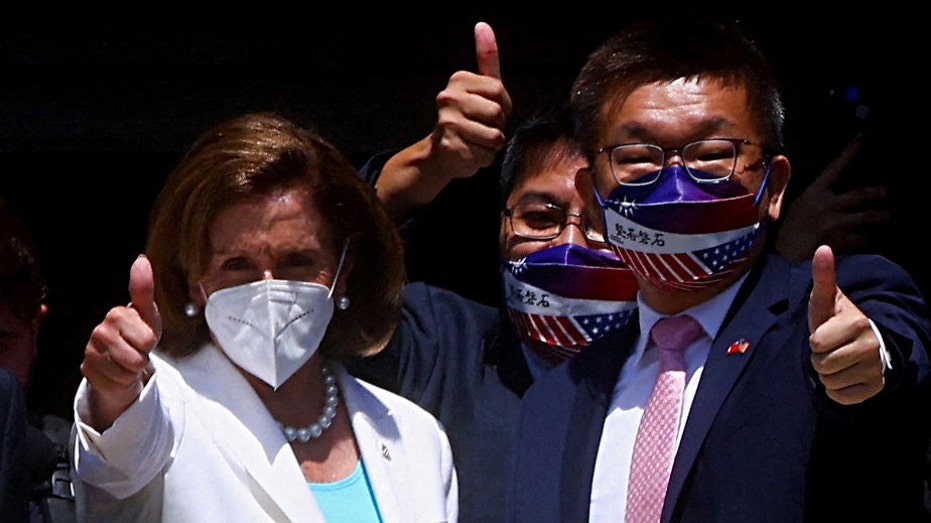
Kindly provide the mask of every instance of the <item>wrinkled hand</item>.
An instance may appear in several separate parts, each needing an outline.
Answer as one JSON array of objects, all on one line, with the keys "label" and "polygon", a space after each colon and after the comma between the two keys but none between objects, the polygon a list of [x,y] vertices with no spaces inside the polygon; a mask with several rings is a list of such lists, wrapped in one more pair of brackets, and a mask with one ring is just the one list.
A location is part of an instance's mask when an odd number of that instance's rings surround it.
[{"label": "wrinkled hand", "polygon": [[869,244],[870,239],[864,231],[866,227],[888,223],[891,218],[889,211],[876,205],[887,197],[887,187],[881,186],[856,188],[836,195],[833,188],[847,170],[848,165],[858,153],[862,144],[862,137],[855,137],[845,148],[797,198],[788,208],[775,243],[777,251],[791,261],[801,261],[811,257],[818,245],[826,244],[839,253],[853,252]]},{"label": "wrinkled hand", "polygon": [[158,342],[161,331],[161,321],[154,299],[154,279],[151,264],[145,256],[139,256],[131,267],[129,288],[131,305],[115,307],[109,311],[102,323],[95,327],[85,350],[81,371],[90,386],[91,425],[99,432],[111,426],[114,420],[137,399],[146,381],[153,371],[148,355]]},{"label": "wrinkled hand", "polygon": [[879,341],[870,326],[868,319],[844,294],[837,286],[833,251],[827,246],[820,246],[814,253],[812,266],[813,286],[809,302],[808,322],[810,335],[811,361],[830,398],[839,403],[846,405],[862,402],[880,392],[884,384],[882,361],[879,354]]},{"label": "wrinkled hand", "polygon": [[478,22],[474,29],[478,73],[465,70],[455,72],[450,78],[446,87],[437,95],[438,122],[431,136],[437,171],[451,178],[462,178],[472,176],[481,168],[490,165],[506,141],[505,129],[513,105],[501,79],[498,49],[495,35],[488,23]]}]

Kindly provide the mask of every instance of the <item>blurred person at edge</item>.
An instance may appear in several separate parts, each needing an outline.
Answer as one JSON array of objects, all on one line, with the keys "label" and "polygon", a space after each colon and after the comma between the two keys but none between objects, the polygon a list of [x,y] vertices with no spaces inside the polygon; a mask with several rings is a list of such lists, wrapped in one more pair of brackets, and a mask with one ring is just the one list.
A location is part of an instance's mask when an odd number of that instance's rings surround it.
[{"label": "blurred person at edge", "polygon": [[4,517],[9,517],[11,521],[28,521],[29,514],[28,497],[28,472],[26,468],[26,406],[21,387],[13,371],[0,367],[0,510]]},{"label": "blurred person at edge", "polygon": [[0,367],[8,369],[14,373],[26,399],[28,420],[26,436],[25,461],[29,476],[29,522],[65,522],[74,520],[73,504],[68,477],[68,444],[72,423],[55,415],[40,412],[30,406],[29,398],[42,392],[34,389],[33,379],[36,361],[39,354],[38,338],[41,324],[48,311],[46,302],[47,284],[39,259],[36,245],[23,215],[10,201],[0,197]]}]

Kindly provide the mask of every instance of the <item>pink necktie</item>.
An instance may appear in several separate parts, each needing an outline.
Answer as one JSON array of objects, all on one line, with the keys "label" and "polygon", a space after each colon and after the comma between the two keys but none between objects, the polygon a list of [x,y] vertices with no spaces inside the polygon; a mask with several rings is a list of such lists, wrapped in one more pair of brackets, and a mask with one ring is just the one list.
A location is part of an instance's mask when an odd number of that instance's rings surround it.
[{"label": "pink necktie", "polygon": [[683,352],[703,331],[699,323],[689,315],[661,318],[650,331],[650,338],[659,350],[659,374],[640,423],[633,450],[626,506],[626,523],[654,523],[660,521],[666,490],[671,472],[682,404],[682,399],[685,383],[685,364]]}]

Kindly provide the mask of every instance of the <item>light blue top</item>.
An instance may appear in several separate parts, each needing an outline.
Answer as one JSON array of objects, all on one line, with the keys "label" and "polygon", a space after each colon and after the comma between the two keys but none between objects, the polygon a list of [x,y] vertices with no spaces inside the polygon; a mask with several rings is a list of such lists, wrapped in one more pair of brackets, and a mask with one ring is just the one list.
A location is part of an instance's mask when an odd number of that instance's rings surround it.
[{"label": "light blue top", "polygon": [[328,523],[383,523],[377,506],[368,476],[360,459],[357,466],[351,474],[342,480],[330,483],[320,483],[308,482],[309,487],[320,509]]}]

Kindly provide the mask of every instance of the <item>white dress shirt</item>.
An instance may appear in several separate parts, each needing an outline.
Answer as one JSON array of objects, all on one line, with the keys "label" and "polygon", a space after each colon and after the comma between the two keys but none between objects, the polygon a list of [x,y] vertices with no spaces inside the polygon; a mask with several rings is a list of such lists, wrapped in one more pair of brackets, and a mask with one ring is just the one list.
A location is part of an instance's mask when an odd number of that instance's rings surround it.
[{"label": "white dress shirt", "polygon": [[[634,443],[642,415],[658,375],[658,352],[652,345],[647,349],[650,329],[663,316],[644,303],[638,292],[640,335],[635,349],[622,368],[607,413],[594,468],[590,514],[590,522],[616,522],[624,520],[630,467]],[[724,318],[745,276],[725,290],[707,301],[680,313],[690,315],[700,323],[705,332],[684,351],[686,365],[686,383],[676,448],[684,426],[713,340],[721,326]]]}]

